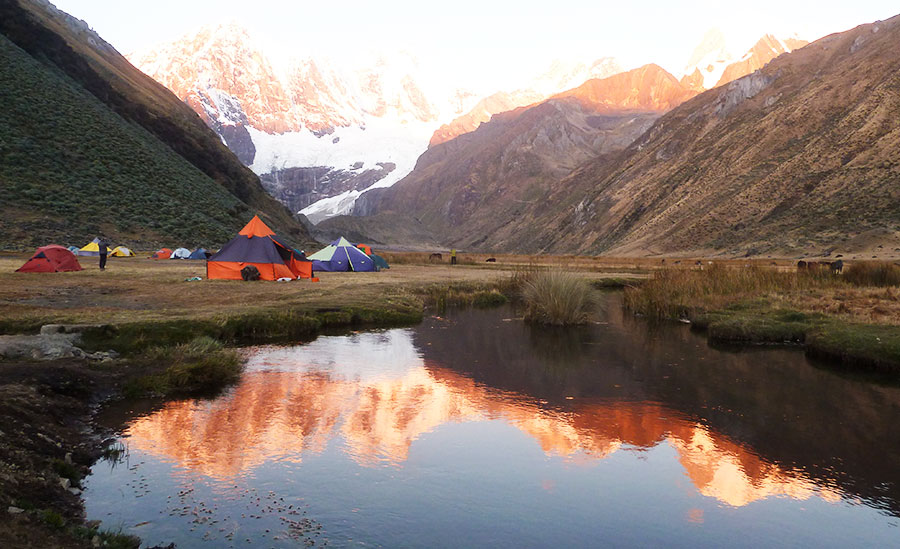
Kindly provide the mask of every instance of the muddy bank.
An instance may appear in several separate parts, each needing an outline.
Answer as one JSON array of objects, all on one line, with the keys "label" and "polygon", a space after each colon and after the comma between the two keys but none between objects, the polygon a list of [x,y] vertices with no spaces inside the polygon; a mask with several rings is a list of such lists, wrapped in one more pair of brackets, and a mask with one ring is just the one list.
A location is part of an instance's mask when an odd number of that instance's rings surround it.
[{"label": "muddy bank", "polygon": [[90,423],[93,412],[102,400],[118,393],[123,383],[138,373],[118,363],[98,363],[76,358],[67,358],[48,362],[24,361],[0,362],[0,499],[0,539],[5,547],[92,547],[111,539],[85,523],[79,481],[88,473],[90,465],[102,456],[106,433],[100,432]]}]

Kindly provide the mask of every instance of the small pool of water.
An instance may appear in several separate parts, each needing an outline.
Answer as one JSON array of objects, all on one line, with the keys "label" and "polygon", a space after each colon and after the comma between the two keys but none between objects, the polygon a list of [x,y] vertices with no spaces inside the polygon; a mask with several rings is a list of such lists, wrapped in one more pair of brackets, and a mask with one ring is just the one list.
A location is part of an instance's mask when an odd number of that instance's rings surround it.
[{"label": "small pool of water", "polygon": [[122,459],[100,461],[84,484],[88,518],[103,520],[103,527],[137,534],[148,544],[175,542],[180,547],[412,546],[416,547],[695,546],[883,546],[900,544],[900,389],[850,379],[811,364],[799,350],[777,348],[715,349],[683,325],[650,325],[623,314],[619,294],[607,295],[603,322],[584,328],[561,330],[529,327],[511,309],[467,310],[429,318],[418,327],[323,337],[299,346],[263,346],[246,349],[249,362],[241,382],[214,400],[174,401],[152,411],[106,418],[122,427]]}]

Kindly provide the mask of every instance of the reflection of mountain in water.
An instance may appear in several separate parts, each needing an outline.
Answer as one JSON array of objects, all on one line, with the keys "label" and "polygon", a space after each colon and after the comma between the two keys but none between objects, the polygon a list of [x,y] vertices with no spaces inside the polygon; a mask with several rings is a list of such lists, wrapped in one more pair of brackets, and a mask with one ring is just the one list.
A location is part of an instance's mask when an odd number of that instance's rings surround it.
[{"label": "reflection of mountain in water", "polygon": [[[603,459],[623,447],[649,448],[664,443],[675,449],[686,473],[699,492],[736,507],[775,494],[804,500],[816,494],[828,500],[838,499],[838,491],[803,472],[768,460],[673,407],[646,399],[610,399],[600,389],[633,393],[643,385],[634,381],[626,388],[619,369],[633,370],[636,362],[622,362],[613,349],[604,348],[602,354],[621,367],[594,363],[591,368],[611,368],[610,384],[601,382],[604,376],[584,376],[589,383],[579,385],[575,377],[581,366],[573,364],[534,369],[545,360],[521,337],[508,337],[527,329],[517,322],[501,323],[498,316],[465,314],[452,321],[435,320],[417,329],[320,339],[307,346],[288,348],[261,348],[253,354],[242,383],[225,396],[211,402],[171,402],[163,410],[134,422],[128,430],[131,445],[175,459],[180,465],[220,479],[239,475],[269,460],[301,461],[304,453],[320,453],[332,438],[341,436],[347,453],[364,467],[382,462],[402,467],[414,440],[448,422],[503,420],[533,437],[547,454],[573,459]],[[551,381],[545,394],[493,388],[448,366],[459,363],[502,373],[504,364],[518,384]],[[458,339],[463,333],[492,340],[494,345]],[[433,362],[431,357],[448,350],[447,362]],[[489,319],[498,326],[485,326],[480,319]]]}]

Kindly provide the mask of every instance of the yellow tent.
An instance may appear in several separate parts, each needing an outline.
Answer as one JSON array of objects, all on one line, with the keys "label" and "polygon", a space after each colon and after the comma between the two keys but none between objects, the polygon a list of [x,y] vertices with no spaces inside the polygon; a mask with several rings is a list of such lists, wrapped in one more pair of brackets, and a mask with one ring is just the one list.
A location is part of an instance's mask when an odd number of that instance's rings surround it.
[{"label": "yellow tent", "polygon": [[[79,249],[78,255],[85,256],[99,256],[99,240],[100,239],[96,238],[85,246]],[[111,251],[108,247],[107,249],[107,254]]]},{"label": "yellow tent", "polygon": [[135,255],[133,251],[126,247],[120,246],[115,247],[110,254],[110,255],[114,257],[134,257]]}]

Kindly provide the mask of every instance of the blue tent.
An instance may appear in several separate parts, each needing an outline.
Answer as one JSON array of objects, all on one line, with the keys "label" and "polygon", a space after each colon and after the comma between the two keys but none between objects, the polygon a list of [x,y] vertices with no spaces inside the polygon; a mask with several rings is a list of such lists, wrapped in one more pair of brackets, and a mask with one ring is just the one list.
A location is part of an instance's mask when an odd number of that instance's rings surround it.
[{"label": "blue tent", "polygon": [[211,254],[208,253],[206,249],[202,248],[198,248],[191,253],[187,259],[194,260],[206,260]]},{"label": "blue tent", "polygon": [[313,262],[312,271],[324,271],[328,272],[345,271],[375,271],[375,265],[372,259],[345,239],[341,237],[322,250],[306,257]]}]

